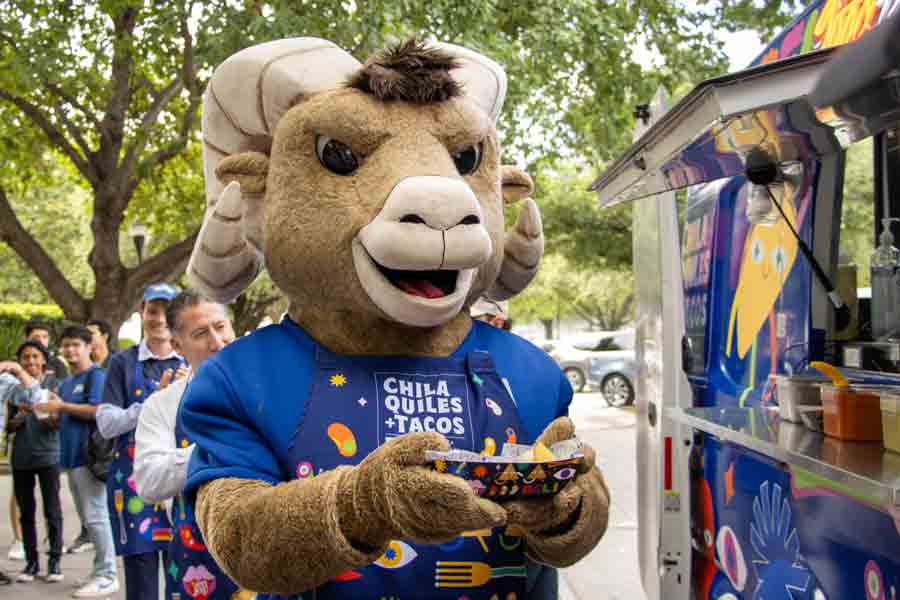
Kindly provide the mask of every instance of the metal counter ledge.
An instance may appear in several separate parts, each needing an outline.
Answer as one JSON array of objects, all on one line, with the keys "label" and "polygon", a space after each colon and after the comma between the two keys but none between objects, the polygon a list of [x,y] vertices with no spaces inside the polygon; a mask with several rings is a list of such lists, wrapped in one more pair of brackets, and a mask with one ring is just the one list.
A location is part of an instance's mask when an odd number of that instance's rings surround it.
[{"label": "metal counter ledge", "polygon": [[777,407],[747,408],[708,407],[704,408],[667,408],[666,415],[672,420],[712,435],[724,441],[740,445],[783,463],[813,478],[820,478],[826,485],[855,498],[894,511],[900,510],[900,455],[886,450],[880,443],[845,442],[808,429],[803,425],[780,420]]}]

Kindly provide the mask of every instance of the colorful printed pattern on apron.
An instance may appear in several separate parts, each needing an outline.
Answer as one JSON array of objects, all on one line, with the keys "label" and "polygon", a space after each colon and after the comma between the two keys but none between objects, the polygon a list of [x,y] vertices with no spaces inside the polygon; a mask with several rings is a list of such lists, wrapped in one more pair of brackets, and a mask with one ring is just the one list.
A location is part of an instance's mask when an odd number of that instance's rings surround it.
[{"label": "colorful printed pattern on apron", "polygon": [[[248,593],[240,594],[238,586],[224,574],[207,550],[201,533],[194,517],[194,506],[186,502],[180,493],[173,501],[172,512],[172,521],[174,525],[174,536],[168,552],[168,561],[166,566],[167,580],[167,599],[172,600],[223,600],[252,598],[254,594]],[[188,448],[190,442],[181,426],[181,420],[177,419],[174,433],[176,442],[180,448]]]},{"label": "colorful printed pattern on apron", "polygon": [[[308,478],[341,465],[355,465],[388,439],[413,432],[434,431],[442,433],[454,448],[496,454],[507,441],[514,442],[522,429],[515,404],[486,351],[470,352],[465,358],[379,359],[340,357],[320,347],[316,354],[316,372],[303,419],[289,451],[290,479]],[[468,532],[447,544],[432,546],[415,544],[401,540],[391,540],[387,551],[372,565],[345,573],[300,598],[306,599],[386,598],[452,600],[525,600],[526,564],[522,538],[502,528]]]},{"label": "colorful printed pattern on apron", "polygon": [[[116,451],[106,482],[109,509],[117,555],[126,556],[167,550],[173,535],[170,522],[163,503],[146,503],[137,493],[133,473],[135,445],[134,431],[116,438]],[[142,363],[136,360],[130,391],[131,403],[140,403],[158,389],[158,382],[145,378]]]}]

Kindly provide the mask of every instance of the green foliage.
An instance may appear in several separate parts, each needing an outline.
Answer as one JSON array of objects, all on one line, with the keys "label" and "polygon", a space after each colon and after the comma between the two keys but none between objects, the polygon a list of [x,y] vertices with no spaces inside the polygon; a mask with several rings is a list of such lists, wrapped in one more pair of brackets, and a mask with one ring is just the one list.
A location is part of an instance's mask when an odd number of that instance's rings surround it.
[{"label": "green foliage", "polygon": [[598,270],[613,268],[630,268],[632,261],[632,246],[631,235],[632,219],[630,202],[615,207],[601,210],[598,206],[596,194],[586,191],[592,179],[590,173],[577,171],[573,164],[569,163],[541,172],[536,179],[535,198],[541,209],[548,255],[558,253],[580,268]]},{"label": "green foliage", "polygon": [[616,330],[630,322],[633,316],[633,277],[630,269],[595,269],[591,267],[580,268],[560,254],[552,254],[545,256],[538,274],[534,281],[523,293],[511,300],[511,316],[518,322],[541,321],[546,322],[576,317],[585,321],[591,329]]},{"label": "green foliage", "polygon": [[[875,247],[874,232],[873,144],[871,138],[861,141],[848,147],[843,192],[843,202],[840,231],[840,250],[848,256],[857,266],[857,287],[868,287],[870,283],[869,261]],[[900,240],[900,229],[894,224],[893,232]]]},{"label": "green foliage", "polygon": [[[89,197],[57,155],[49,154],[31,161],[41,173],[22,183],[21,189],[10,197],[10,202],[18,218],[35,239],[42,245],[59,268],[81,294],[90,294],[93,289],[93,278],[87,259],[91,246],[89,215],[90,211]],[[0,271],[0,298],[7,302],[23,302],[48,303],[52,300],[40,280],[22,259],[8,245],[0,243],[0,264],[5,265]]]},{"label": "green foliage", "polygon": [[[727,65],[716,31],[753,28],[768,36],[798,3],[751,0],[687,3],[664,0],[571,0],[562,4],[535,0],[495,0],[488,2],[381,0],[348,3],[343,0],[170,2],[21,0],[0,3],[0,139],[4,144],[4,162],[0,166],[0,191],[6,190],[16,215],[48,253],[79,296],[57,290],[53,298],[71,314],[103,316],[119,324],[140,287],[127,276],[138,261],[127,233],[128,224],[141,221],[151,228],[145,255],[157,254],[196,230],[202,216],[204,201],[197,101],[213,68],[238,49],[269,40],[300,35],[328,38],[363,60],[390,38],[433,37],[480,50],[507,67],[509,86],[501,127],[508,160],[529,163],[538,180],[550,254],[559,253],[583,269],[609,269],[630,263],[629,208],[600,214],[585,191],[588,180],[554,165],[577,154],[594,164],[620,153],[631,142],[632,106],[647,100],[660,84],[670,89],[723,72]],[[1,244],[0,298],[48,301],[46,268],[40,281],[28,271],[36,268],[33,255],[26,264]],[[183,257],[178,255],[155,272],[174,277]],[[261,292],[250,299],[261,306],[275,306],[271,294]],[[44,124],[28,106],[44,113]]]},{"label": "green foliage", "polygon": [[288,301],[282,292],[275,287],[267,272],[263,272],[252,285],[231,304],[233,326],[237,335],[242,335],[255,329],[264,318],[268,317],[274,322],[278,322],[280,316],[288,307]]},{"label": "green foliage", "polygon": [[10,303],[0,303],[0,360],[7,359],[14,357],[15,351],[24,340],[25,324],[31,320],[38,320],[47,323],[52,329],[51,334],[59,332],[63,326],[63,313],[57,306],[44,304]]}]

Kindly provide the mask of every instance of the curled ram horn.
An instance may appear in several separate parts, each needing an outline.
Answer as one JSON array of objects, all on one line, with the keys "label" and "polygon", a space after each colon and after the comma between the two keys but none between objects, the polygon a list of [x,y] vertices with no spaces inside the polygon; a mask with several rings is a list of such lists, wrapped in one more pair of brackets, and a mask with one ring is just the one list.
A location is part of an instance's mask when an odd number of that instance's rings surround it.
[{"label": "curled ram horn", "polygon": [[214,71],[204,95],[202,122],[204,174],[206,187],[207,209],[203,226],[192,254],[188,273],[190,281],[209,296],[222,301],[233,300],[251,284],[264,266],[262,255],[262,218],[265,189],[265,173],[258,174],[252,182],[238,177],[232,179],[220,177],[218,171],[224,161],[232,161],[232,171],[239,170],[240,164],[258,165],[268,154],[276,126],[287,111],[305,97],[329,89],[339,88],[360,65],[356,59],[332,43],[322,39],[305,37],[279,40],[250,47],[231,56]]},{"label": "curled ram horn", "polygon": [[263,269],[264,263],[262,253],[248,235],[240,185],[236,180],[226,186],[216,204],[208,210],[189,262],[187,272],[188,280],[194,288],[218,302],[227,303],[232,301],[246,289]]},{"label": "curled ram horn", "polygon": [[524,290],[537,274],[541,257],[544,251],[544,241],[540,211],[533,199],[525,198],[515,224],[506,234],[503,259],[499,275],[485,295],[490,298],[500,301],[509,299]]}]

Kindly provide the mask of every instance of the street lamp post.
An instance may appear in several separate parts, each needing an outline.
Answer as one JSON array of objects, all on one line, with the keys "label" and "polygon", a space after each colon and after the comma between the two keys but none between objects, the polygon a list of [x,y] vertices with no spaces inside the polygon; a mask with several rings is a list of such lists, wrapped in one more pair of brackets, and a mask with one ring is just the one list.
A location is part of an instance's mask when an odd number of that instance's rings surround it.
[{"label": "street lamp post", "polygon": [[142,262],[143,256],[143,251],[148,235],[148,231],[147,226],[139,222],[134,222],[129,227],[129,235],[133,240],[137,254],[138,262]]}]

